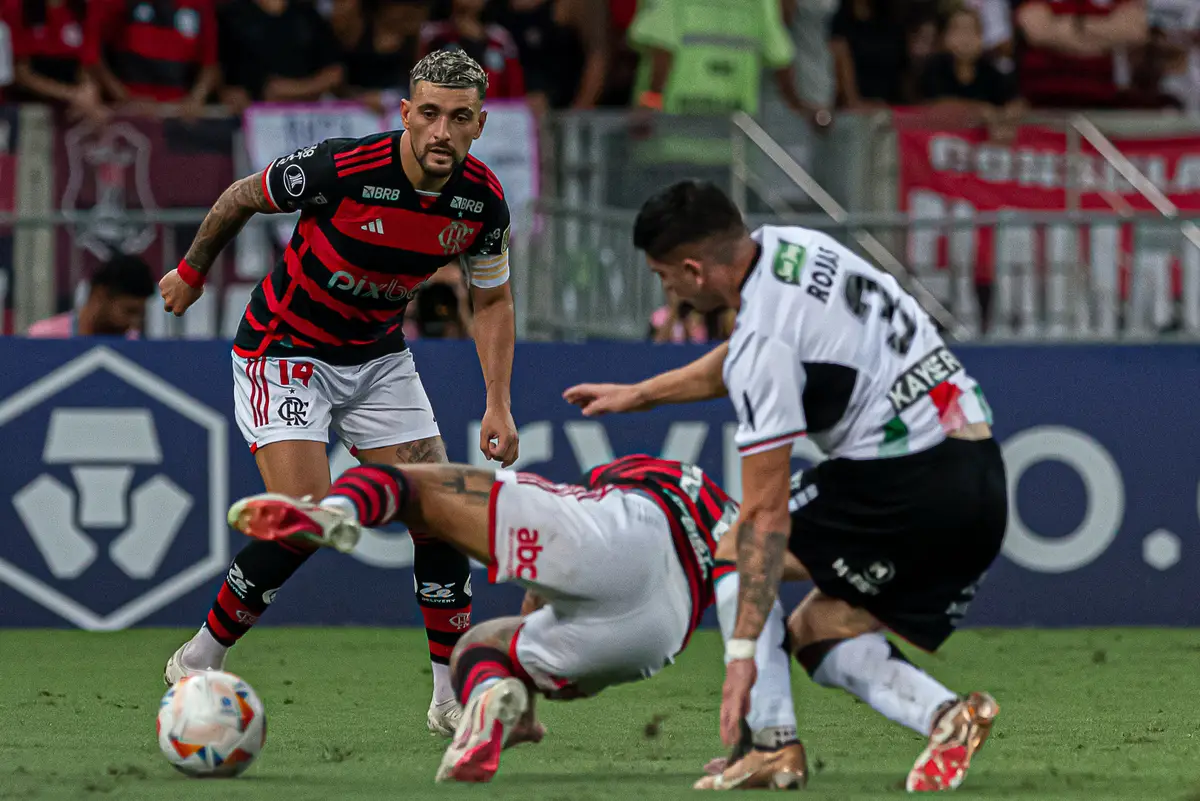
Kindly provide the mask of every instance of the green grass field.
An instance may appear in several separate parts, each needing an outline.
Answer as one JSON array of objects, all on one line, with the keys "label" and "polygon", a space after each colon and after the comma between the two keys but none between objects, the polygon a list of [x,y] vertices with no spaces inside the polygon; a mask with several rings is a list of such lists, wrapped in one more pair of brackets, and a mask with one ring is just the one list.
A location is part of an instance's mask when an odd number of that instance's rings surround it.
[{"label": "green grass field", "polygon": [[[442,787],[431,782],[444,744],[424,731],[430,679],[422,631],[347,629],[272,629],[264,626],[237,649],[228,667],[251,682],[265,702],[269,724],[266,748],[246,776],[232,781],[197,781],[178,775],[159,754],[153,731],[164,661],[188,633],[180,630],[142,630],[112,634],[0,630],[0,799],[281,799],[285,801],[464,797],[556,801],[696,797],[689,788],[705,761],[721,752],[715,729],[721,678],[720,642],[713,632],[701,632],[680,662],[651,681],[612,689],[597,699],[540,706],[550,736],[541,744],[507,751],[499,774],[490,786]],[[1003,707],[996,729],[958,797],[1052,799],[1200,799],[1200,721],[1191,703],[1200,695],[1200,631],[1104,630],[1061,632],[983,630],[958,634],[937,657],[918,659],[954,689],[987,688]],[[798,668],[794,674],[801,729],[814,768],[808,795],[820,799],[865,799],[902,795],[901,780],[921,746],[920,740],[839,692],[813,687]]]}]

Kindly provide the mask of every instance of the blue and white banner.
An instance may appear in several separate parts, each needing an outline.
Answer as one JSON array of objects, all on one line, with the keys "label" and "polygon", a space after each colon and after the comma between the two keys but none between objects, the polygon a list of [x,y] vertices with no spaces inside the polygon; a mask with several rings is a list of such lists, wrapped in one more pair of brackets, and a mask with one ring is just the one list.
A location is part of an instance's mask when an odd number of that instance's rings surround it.
[{"label": "blue and white banner", "polygon": [[[232,378],[228,345],[217,342],[0,341],[0,626],[74,626],[105,631],[136,625],[199,625],[234,552],[247,540],[226,528],[223,515],[231,499],[262,489],[261,479],[232,419]],[[967,621],[972,625],[1200,625],[1195,587],[1200,586],[1200,414],[1200,346],[956,347],[956,353],[987,389],[1015,491],[1012,520],[1004,554],[989,574]],[[556,480],[573,480],[585,469],[617,455],[642,451],[696,462],[736,493],[740,489],[732,414],[724,401],[588,421],[560,399],[563,388],[583,380],[630,381],[686,362],[702,351],[689,346],[521,344],[515,365],[513,410],[521,430],[522,466]],[[266,619],[271,624],[420,624],[412,593],[411,542],[399,529],[373,535],[353,557],[321,552],[285,586]],[[479,463],[477,429],[485,396],[473,344],[462,342],[419,342],[413,349],[452,460]],[[476,619],[515,611],[521,595],[515,587],[489,587],[481,574],[475,580]],[[330,449],[335,472],[350,459],[340,447]],[[795,601],[807,587],[797,584],[784,594]],[[799,451],[797,465],[814,456]]]}]

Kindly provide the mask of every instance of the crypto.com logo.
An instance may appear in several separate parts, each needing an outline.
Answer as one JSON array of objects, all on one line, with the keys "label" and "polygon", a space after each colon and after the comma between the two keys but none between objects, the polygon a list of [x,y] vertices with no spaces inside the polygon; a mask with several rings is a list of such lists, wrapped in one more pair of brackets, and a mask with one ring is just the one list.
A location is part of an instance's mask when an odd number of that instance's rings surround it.
[{"label": "crypto.com logo", "polygon": [[46,471],[32,476],[10,499],[23,525],[54,578],[66,581],[78,578],[101,557],[98,545],[83,529],[115,529],[121,531],[107,547],[107,557],[129,579],[153,580],[194,504],[207,500],[208,552],[201,560],[170,576],[105,616],[4,559],[0,559],[0,581],[82,628],[92,630],[116,630],[125,628],[202,584],[227,567],[228,536],[225,527],[227,475],[226,422],[222,416],[140,366],[105,347],[95,347],[0,403],[0,427],[42,404],[99,370],[106,372],[199,426],[207,435],[209,498],[196,500],[161,471],[132,489],[135,466],[162,465],[163,457],[152,411],[143,407],[89,407],[61,398],[51,413],[42,452],[43,465],[70,466],[71,487]]}]

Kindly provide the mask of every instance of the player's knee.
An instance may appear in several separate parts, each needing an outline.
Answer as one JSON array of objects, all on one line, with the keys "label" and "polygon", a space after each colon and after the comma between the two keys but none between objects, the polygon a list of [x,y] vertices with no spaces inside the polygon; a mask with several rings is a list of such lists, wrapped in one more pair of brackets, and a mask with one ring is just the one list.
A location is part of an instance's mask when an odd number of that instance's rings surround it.
[{"label": "player's knee", "polygon": [[456,672],[459,659],[464,651],[473,646],[483,645],[507,652],[514,637],[521,624],[521,617],[505,617],[482,622],[474,626],[463,635],[453,649],[450,660],[450,668],[452,673]]},{"label": "player's knee", "polygon": [[787,622],[788,636],[796,653],[812,644],[825,641],[849,639],[882,628],[877,620],[866,610],[853,606],[846,601],[829,596],[818,590],[813,590],[791,614]]}]

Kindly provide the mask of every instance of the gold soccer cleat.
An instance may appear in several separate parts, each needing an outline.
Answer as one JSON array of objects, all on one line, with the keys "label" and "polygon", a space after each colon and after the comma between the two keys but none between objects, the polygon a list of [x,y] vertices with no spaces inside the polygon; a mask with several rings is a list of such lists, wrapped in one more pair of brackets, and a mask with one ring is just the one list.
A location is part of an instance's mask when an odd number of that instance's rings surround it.
[{"label": "gold soccer cleat", "polygon": [[988,693],[974,692],[947,708],[936,720],[928,745],[917,760],[906,780],[906,789],[910,792],[929,792],[955,789],[964,781],[972,757],[982,746],[1000,709],[997,703]]}]

